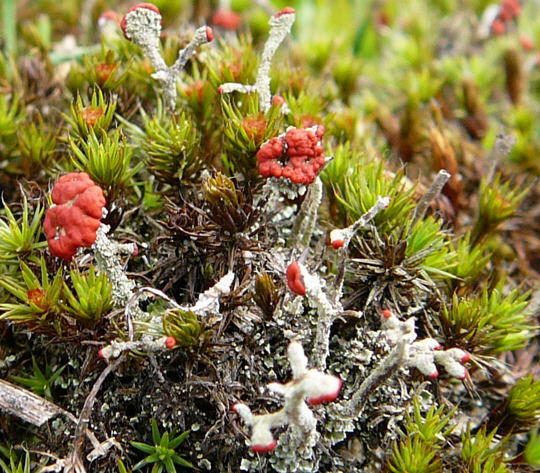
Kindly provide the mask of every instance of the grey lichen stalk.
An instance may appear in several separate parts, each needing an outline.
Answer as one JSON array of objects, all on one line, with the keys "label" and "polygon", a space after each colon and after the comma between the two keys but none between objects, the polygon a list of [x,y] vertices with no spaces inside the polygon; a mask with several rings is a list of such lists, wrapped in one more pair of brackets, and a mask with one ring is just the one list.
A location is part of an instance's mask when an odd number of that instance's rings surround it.
[{"label": "grey lichen stalk", "polygon": [[[255,84],[251,85],[236,83],[223,83],[219,89],[220,93],[230,93],[234,92],[249,93],[257,92],[259,100],[259,107],[262,112],[266,113],[272,105],[272,95],[270,87],[271,80],[269,75],[272,60],[279,46],[290,32],[295,20],[295,12],[291,9],[286,9],[270,18],[269,23],[271,29],[263,51],[260,64],[258,70]],[[283,112],[287,110],[286,107],[282,107]]]},{"label": "grey lichen stalk", "polygon": [[381,210],[387,208],[390,202],[390,198],[378,196],[375,205],[350,226],[342,229],[335,229],[330,232],[330,243],[340,250],[340,260],[337,275],[334,284],[334,288],[332,296],[334,301],[339,301],[343,294],[343,286],[345,278],[347,258],[349,245],[352,239],[358,230],[362,228],[366,228]]},{"label": "grey lichen stalk", "polygon": [[441,192],[443,188],[448,181],[451,177],[450,173],[443,169],[438,172],[431,186],[425,194],[423,195],[416,208],[413,216],[413,220],[416,221],[422,218],[427,210],[429,205]]},{"label": "grey lichen stalk", "polygon": [[125,36],[141,48],[155,70],[153,77],[161,83],[167,107],[171,110],[176,109],[176,100],[177,94],[176,83],[187,62],[196,52],[198,47],[213,40],[213,34],[211,29],[205,26],[198,28],[189,44],[178,53],[178,57],[173,65],[168,67],[160,53],[160,38],[162,17],[158,11],[141,6],[130,11],[123,18],[123,28]]},{"label": "grey lichen stalk", "polygon": [[160,41],[161,25],[162,19],[160,14],[147,8],[138,8],[125,14],[125,25],[124,32],[125,36],[142,49],[144,54],[150,61],[156,72],[166,70],[167,66],[159,51],[160,45]]},{"label": "grey lichen stalk", "polygon": [[317,177],[313,183],[308,189],[308,193],[299,211],[299,215],[297,218],[295,227],[292,235],[296,241],[292,244],[301,252],[308,247],[313,236],[317,220],[318,211],[322,201],[323,193],[323,185],[320,177]]},{"label": "grey lichen stalk", "polygon": [[113,287],[112,294],[113,303],[118,307],[125,307],[129,302],[136,287],[136,282],[128,278],[125,271],[125,267],[120,257],[123,255],[131,255],[136,249],[136,245],[131,243],[121,244],[111,240],[106,236],[110,229],[108,225],[102,224],[97,231],[95,243],[92,248],[94,251],[98,270],[106,274]]},{"label": "grey lichen stalk", "polygon": [[128,278],[125,268],[120,255],[132,255],[137,246],[131,243],[125,244],[118,243],[106,237],[110,227],[102,223],[97,232],[93,248],[98,270],[105,273],[112,285],[112,296],[114,304],[118,307],[124,307],[128,328],[128,341],[116,340],[100,350],[100,357],[106,360],[118,358],[124,352],[136,350],[148,353],[152,353],[166,350],[166,336],[162,327],[162,313],[152,314],[141,309],[138,302],[149,294],[162,298],[172,307],[194,312],[198,317],[204,317],[210,313],[219,313],[219,298],[230,293],[234,278],[234,274],[230,271],[214,285],[199,295],[197,302],[191,306],[181,306],[161,291],[150,287],[138,288],[134,280]]},{"label": "grey lichen stalk", "polygon": [[140,340],[123,342],[121,341],[114,341],[105,347],[101,349],[99,353],[101,358],[106,360],[115,359],[125,352],[130,351],[139,351],[147,353],[151,353],[163,351],[166,349],[165,344],[166,337],[156,338],[149,336],[143,336]]}]

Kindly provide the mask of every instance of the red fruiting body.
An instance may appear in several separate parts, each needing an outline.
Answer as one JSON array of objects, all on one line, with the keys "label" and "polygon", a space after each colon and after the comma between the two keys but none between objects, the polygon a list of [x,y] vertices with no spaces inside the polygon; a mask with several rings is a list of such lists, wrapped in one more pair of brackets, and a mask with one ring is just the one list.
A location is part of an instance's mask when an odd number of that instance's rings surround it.
[{"label": "red fruiting body", "polygon": [[518,0],[504,0],[500,6],[500,10],[498,16],[502,21],[508,21],[520,15],[521,10],[521,6]]},{"label": "red fruiting body", "polygon": [[525,51],[532,51],[534,48],[534,44],[531,38],[523,35],[524,36],[520,36],[520,43],[522,47]]},{"label": "red fruiting body", "polygon": [[103,354],[103,349],[100,349],[98,352],[98,357],[103,360],[105,359],[104,352]]},{"label": "red fruiting body", "polygon": [[167,336],[165,341],[165,345],[167,349],[172,349],[176,346],[177,342],[175,338],[171,336]]},{"label": "red fruiting body", "polygon": [[225,9],[217,9],[213,15],[211,19],[211,23],[216,26],[223,28],[227,30],[234,31],[238,29],[240,25],[241,21],[241,15],[233,11]]},{"label": "red fruiting body", "polygon": [[114,11],[110,10],[104,12],[100,15],[99,20],[111,20],[117,23],[118,24],[120,23],[120,19],[118,13]]},{"label": "red fruiting body", "polygon": [[295,9],[291,7],[285,7],[274,15],[275,17],[279,17],[286,14],[295,14]]},{"label": "red fruiting body", "polygon": [[343,247],[345,243],[344,240],[340,239],[336,239],[331,242],[332,247],[337,250]]},{"label": "red fruiting body", "polygon": [[437,379],[439,375],[438,371],[434,371],[433,373],[429,375],[429,378],[435,380],[433,379]]},{"label": "red fruiting body", "polygon": [[140,8],[143,8],[148,9],[160,15],[162,15],[161,14],[157,6],[151,3],[149,3],[141,2],[129,8],[125,15],[124,16]]},{"label": "red fruiting body", "polygon": [[465,354],[460,360],[461,363],[465,363],[469,361],[470,361],[471,357],[469,353],[465,352]]},{"label": "red fruiting body", "polygon": [[503,22],[506,22],[511,20],[513,16],[513,14],[512,9],[508,8],[508,6],[504,3],[503,3],[500,9],[500,11],[497,17],[497,18]]},{"label": "red fruiting body", "polygon": [[284,104],[285,102],[284,98],[282,96],[278,95],[274,95],[272,98],[272,105],[276,106],[280,106]]},{"label": "red fruiting body", "polygon": [[494,20],[491,25],[491,32],[495,35],[501,35],[505,33],[507,29],[507,23],[517,18],[521,11],[521,5],[519,0],[504,0],[501,4],[499,8],[499,12]]},{"label": "red fruiting body", "polygon": [[257,453],[264,454],[262,453],[267,453],[273,450],[274,450],[277,445],[277,440],[274,439],[273,442],[267,445],[252,445],[250,448],[251,451]]},{"label": "red fruiting body", "polygon": [[386,319],[389,319],[392,315],[392,313],[390,309],[386,308],[381,311],[381,315]]},{"label": "red fruiting body", "polygon": [[294,183],[308,185],[314,181],[325,163],[325,159],[320,141],[324,133],[324,127],[318,125],[316,130],[291,128],[282,136],[273,138],[266,142],[258,151],[256,157],[260,174],[264,177],[286,178]]},{"label": "red fruiting body", "polygon": [[214,37],[214,34],[212,28],[207,26],[206,29],[206,37],[208,42],[209,42],[213,41]]},{"label": "red fruiting body", "polygon": [[491,29],[493,34],[499,36],[504,34],[506,30],[505,24],[501,20],[497,19],[495,19],[491,25]]},{"label": "red fruiting body", "polygon": [[297,261],[293,261],[287,268],[286,272],[287,282],[289,289],[294,293],[298,295],[305,296],[306,294],[306,290],[301,273],[299,265]]},{"label": "red fruiting body", "polygon": [[308,404],[312,406],[327,402],[331,402],[337,399],[343,385],[343,381],[340,377],[336,377],[339,381],[338,387],[334,392],[325,394],[317,397],[313,397],[306,400]]},{"label": "red fruiting body", "polygon": [[106,202],[102,189],[94,183],[86,173],[73,172],[60,177],[52,190],[51,197],[56,206],[49,208],[46,213],[43,226],[51,254],[67,260],[71,259],[79,247],[89,247],[95,242],[97,229],[99,228],[102,210]]},{"label": "red fruiting body", "polygon": [[219,86],[217,90],[218,94],[223,94],[224,92],[223,87]]},{"label": "red fruiting body", "polygon": [[139,3],[129,8],[125,15],[122,18],[121,23],[120,21],[120,26],[126,38],[129,39],[126,35],[127,17],[130,13],[140,8],[142,8],[150,10],[156,13],[161,16],[160,12],[158,8],[158,7],[151,3],[146,3],[142,2],[144,3]]}]

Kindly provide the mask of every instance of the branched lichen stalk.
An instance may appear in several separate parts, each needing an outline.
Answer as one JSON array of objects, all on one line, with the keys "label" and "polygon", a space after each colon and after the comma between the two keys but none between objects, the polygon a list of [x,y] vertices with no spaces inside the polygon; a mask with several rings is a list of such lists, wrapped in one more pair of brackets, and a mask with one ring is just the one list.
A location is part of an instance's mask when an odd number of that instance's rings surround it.
[{"label": "branched lichen stalk", "polygon": [[271,80],[269,75],[271,63],[276,51],[279,46],[290,32],[295,19],[294,9],[286,8],[270,18],[269,23],[271,27],[268,39],[265,44],[257,74],[255,85],[251,85],[236,83],[224,83],[219,88],[220,93],[230,93],[235,91],[243,93],[248,93],[257,92],[259,96],[259,106],[261,111],[265,113],[272,107],[272,95],[270,87]]},{"label": "branched lichen stalk", "polygon": [[122,254],[132,254],[136,247],[134,244],[121,244],[111,241],[106,234],[109,230],[108,226],[102,224],[96,233],[96,239],[93,248],[95,255],[98,270],[105,273],[112,285],[113,289],[112,293],[113,303],[118,307],[125,307],[131,299],[136,283],[127,277],[124,267],[119,257]]},{"label": "branched lichen stalk", "polygon": [[342,417],[347,418],[357,418],[360,414],[365,404],[371,393],[392,376],[405,362],[407,358],[407,351],[408,341],[402,339],[397,344],[379,366],[364,380],[357,391],[353,395],[349,401],[341,403],[339,412]]},{"label": "branched lichen stalk", "polygon": [[170,67],[166,67],[161,69],[157,69],[157,72],[152,75],[155,79],[159,80],[163,87],[166,102],[171,110],[175,110],[177,92],[176,85],[177,78],[184,68],[188,60],[195,54],[198,47],[210,41],[208,37],[208,27],[199,27],[196,31],[194,36],[188,45],[179,52],[178,57],[174,64]]},{"label": "branched lichen stalk", "polygon": [[360,415],[364,405],[372,392],[388,379],[394,375],[400,367],[406,367],[418,369],[421,373],[434,380],[440,375],[436,365],[442,366],[450,376],[463,380],[469,375],[464,363],[470,360],[470,355],[462,349],[455,347],[443,350],[438,341],[432,338],[417,339],[414,316],[402,321],[388,309],[383,309],[382,314],[382,335],[393,348],[378,367],[364,380],[357,391],[352,395],[351,399],[340,404],[337,408],[344,419],[356,418]]},{"label": "branched lichen stalk", "polygon": [[197,47],[213,40],[213,33],[211,28],[204,26],[197,29],[193,38],[187,46],[179,52],[178,58],[172,66],[168,67],[160,53],[160,37],[162,16],[156,6],[149,4],[140,4],[126,13],[121,24],[125,36],[140,47],[156,71],[152,76],[162,84],[167,107],[171,110],[175,109],[177,96],[176,83],[178,77],[188,60],[195,54]]},{"label": "branched lichen stalk", "polygon": [[258,71],[255,86],[259,95],[259,101],[261,110],[265,112],[270,109],[272,96],[270,88],[270,70],[271,62],[276,51],[279,46],[285,38],[290,32],[295,19],[295,13],[288,13],[284,14],[279,14],[271,17],[269,21],[271,28],[268,39],[265,44],[261,59],[261,62]]},{"label": "branched lichen stalk", "polygon": [[307,369],[308,360],[299,342],[294,341],[289,344],[287,355],[294,378],[286,384],[272,383],[267,386],[269,390],[282,396],[284,400],[283,408],[273,413],[254,415],[248,406],[242,403],[238,403],[233,406],[233,410],[241,416],[245,424],[252,427],[251,441],[251,450],[258,453],[269,452],[276,447],[277,442],[273,437],[272,429],[288,425],[294,428],[294,442],[299,446],[311,447],[311,440],[317,437],[316,430],[316,419],[309,407],[321,403],[335,400],[339,394],[343,383],[340,378],[322,372],[316,369]]},{"label": "branched lichen stalk", "polygon": [[343,256],[340,263],[334,286],[335,287],[333,300],[336,301],[340,300],[342,294],[345,274],[345,270],[347,250],[350,243],[355,234],[359,229],[364,228],[371,222],[380,211],[388,207],[391,198],[378,196],[375,204],[371,208],[349,227],[342,229],[334,229],[330,235],[331,243],[334,244],[338,242]]},{"label": "branched lichen stalk", "polygon": [[432,184],[426,193],[422,197],[418,203],[415,209],[413,217],[413,221],[417,221],[422,218],[425,214],[430,204],[441,192],[443,188],[448,181],[451,177],[451,174],[447,171],[443,169],[439,171]]}]

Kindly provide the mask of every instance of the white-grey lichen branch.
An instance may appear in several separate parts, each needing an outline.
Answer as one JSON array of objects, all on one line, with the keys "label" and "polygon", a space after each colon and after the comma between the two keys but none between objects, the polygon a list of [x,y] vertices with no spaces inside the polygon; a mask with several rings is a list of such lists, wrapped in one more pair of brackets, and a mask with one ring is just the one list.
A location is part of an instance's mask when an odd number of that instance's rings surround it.
[{"label": "white-grey lichen branch", "polygon": [[[150,287],[143,287],[131,293],[131,297],[126,306],[126,311],[128,327],[128,341],[113,341],[99,351],[99,357],[105,360],[115,359],[124,352],[136,350],[147,353],[152,353],[164,351],[170,348],[167,337],[162,328],[161,313],[154,316],[143,311],[137,304],[143,294],[150,293],[165,300],[171,307],[193,312],[200,318],[212,313],[216,314],[220,312],[220,298],[229,294],[235,277],[233,272],[229,271],[226,275],[219,279],[217,283],[201,294],[195,304],[190,306],[181,306],[161,291]],[[147,334],[135,340],[132,319],[135,319],[136,326],[142,327],[141,332]]]},{"label": "white-grey lichen branch", "polygon": [[378,196],[375,204],[370,209],[351,225],[345,228],[332,230],[330,234],[330,239],[332,246],[336,249],[342,248],[347,249],[353,237],[358,230],[367,226],[381,210],[387,208],[390,203],[390,197],[384,197]]},{"label": "white-grey lichen branch", "polygon": [[333,302],[327,297],[325,290],[325,283],[323,279],[315,274],[311,274],[305,266],[301,263],[297,263],[305,288],[307,300],[317,309],[317,325],[312,354],[313,363],[316,368],[322,370],[326,369],[326,364],[329,353],[329,344],[331,328],[336,316],[343,311],[343,307],[339,301]]},{"label": "white-grey lichen branch", "polygon": [[230,271],[222,277],[219,281],[207,290],[199,295],[197,302],[193,305],[188,307],[181,307],[185,310],[191,311],[200,316],[207,316],[209,313],[218,314],[220,310],[219,302],[221,297],[230,294],[235,277],[234,272]]},{"label": "white-grey lichen branch", "polygon": [[293,240],[293,245],[301,252],[308,248],[314,232],[319,208],[321,204],[323,195],[323,185],[320,177],[317,177],[313,183],[308,189],[308,193],[302,204],[292,233]]},{"label": "white-grey lichen branch", "polygon": [[382,321],[381,334],[392,348],[389,354],[384,358],[380,364],[361,384],[358,390],[354,392],[350,399],[342,402],[336,406],[335,411],[340,416],[344,418],[356,418],[360,415],[367,400],[373,391],[397,373],[400,368],[417,368],[423,375],[435,380],[439,375],[437,365],[443,366],[450,376],[463,380],[467,377],[468,373],[463,364],[470,360],[470,355],[465,351],[456,347],[443,350],[439,342],[431,338],[417,340],[414,316],[402,322],[391,310],[385,309],[382,313]]},{"label": "white-grey lichen branch", "polygon": [[[270,71],[271,63],[276,51],[279,46],[290,32],[295,20],[295,13],[294,9],[287,7],[271,17],[269,21],[271,28],[268,39],[265,44],[257,74],[255,85],[251,85],[236,83],[225,83],[220,86],[218,90],[222,94],[234,92],[249,93],[258,92],[260,110],[265,113],[272,107],[272,95],[270,87]],[[282,104],[282,111],[287,112],[286,104]]]},{"label": "white-grey lichen branch", "polygon": [[426,193],[422,197],[418,203],[416,208],[414,212],[413,219],[415,222],[422,218],[425,214],[429,206],[434,199],[438,197],[445,185],[451,177],[451,173],[443,169],[438,172],[432,184]]},{"label": "white-grey lichen branch", "polygon": [[330,232],[330,241],[333,248],[341,252],[341,261],[338,268],[338,273],[334,285],[333,301],[338,301],[341,299],[345,274],[345,268],[347,257],[347,250],[352,239],[358,230],[362,228],[366,228],[379,212],[387,208],[391,201],[390,197],[386,197],[378,196],[374,205],[356,221],[348,227],[335,229]]},{"label": "white-grey lichen branch", "polygon": [[114,341],[99,350],[98,355],[101,359],[106,360],[116,359],[125,352],[137,350],[146,353],[152,353],[166,350],[166,341],[167,337],[161,337],[157,339],[150,336],[143,336],[140,340],[132,341]]},{"label": "white-grey lichen branch", "polygon": [[136,282],[128,278],[125,271],[125,267],[120,258],[121,255],[132,255],[136,249],[136,245],[132,243],[123,244],[110,240],[107,236],[110,226],[101,224],[96,233],[96,239],[92,247],[95,255],[98,270],[105,273],[112,285],[112,296],[113,302],[116,307],[125,307],[130,300],[136,287]]},{"label": "white-grey lichen branch", "polygon": [[288,345],[287,356],[292,372],[292,380],[285,384],[271,383],[267,387],[271,392],[283,396],[284,400],[283,408],[273,413],[257,415],[253,414],[248,406],[242,403],[238,403],[233,406],[233,410],[240,415],[246,425],[251,426],[252,432],[250,442],[250,449],[255,452],[260,453],[268,452],[274,449],[277,444],[270,429],[288,425],[296,430],[301,437],[306,439],[313,436],[316,426],[316,419],[308,405],[314,405],[335,400],[339,394],[342,386],[342,380],[338,377],[324,373],[318,370],[307,368],[308,361],[299,342],[293,341]]},{"label": "white-grey lichen branch", "polygon": [[189,59],[195,54],[198,47],[213,40],[213,32],[211,28],[204,26],[198,28],[189,44],[179,52],[177,59],[173,65],[168,67],[160,53],[160,38],[162,17],[156,6],[147,3],[137,5],[128,11],[122,19],[121,26],[125,36],[141,48],[155,70],[152,76],[162,84],[166,104],[170,110],[174,110],[176,106],[176,100],[177,94],[176,83],[179,76]]}]

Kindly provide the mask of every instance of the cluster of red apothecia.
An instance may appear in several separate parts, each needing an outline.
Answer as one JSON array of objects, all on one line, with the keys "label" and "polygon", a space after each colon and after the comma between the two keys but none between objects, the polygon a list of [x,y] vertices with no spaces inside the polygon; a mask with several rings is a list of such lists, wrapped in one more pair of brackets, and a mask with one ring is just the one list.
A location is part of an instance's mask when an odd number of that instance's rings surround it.
[{"label": "cluster of red apothecia", "polygon": [[240,26],[242,19],[240,14],[236,12],[226,9],[219,8],[215,11],[211,19],[211,23],[215,26],[220,27],[226,30],[234,31],[237,30]]},{"label": "cluster of red apothecia", "polygon": [[60,177],[54,187],[51,194],[52,200],[56,205],[48,209],[46,213],[43,226],[51,254],[58,257],[68,260],[74,256],[78,248],[91,246],[95,242],[97,229],[99,228],[103,208],[106,202],[102,189],[92,181],[85,172],[72,172]]},{"label": "cluster of red apothecia", "polygon": [[287,178],[294,183],[307,185],[313,182],[324,165],[325,161],[321,140],[325,130],[323,126],[318,125],[308,129],[289,128],[284,135],[272,138],[261,147],[256,155],[259,173],[264,177]]},{"label": "cluster of red apothecia", "polygon": [[518,17],[521,11],[521,5],[519,0],[503,0],[499,8],[498,14],[493,21],[491,25],[491,30],[494,35],[502,35],[506,33],[507,29],[507,25],[512,21]]}]

